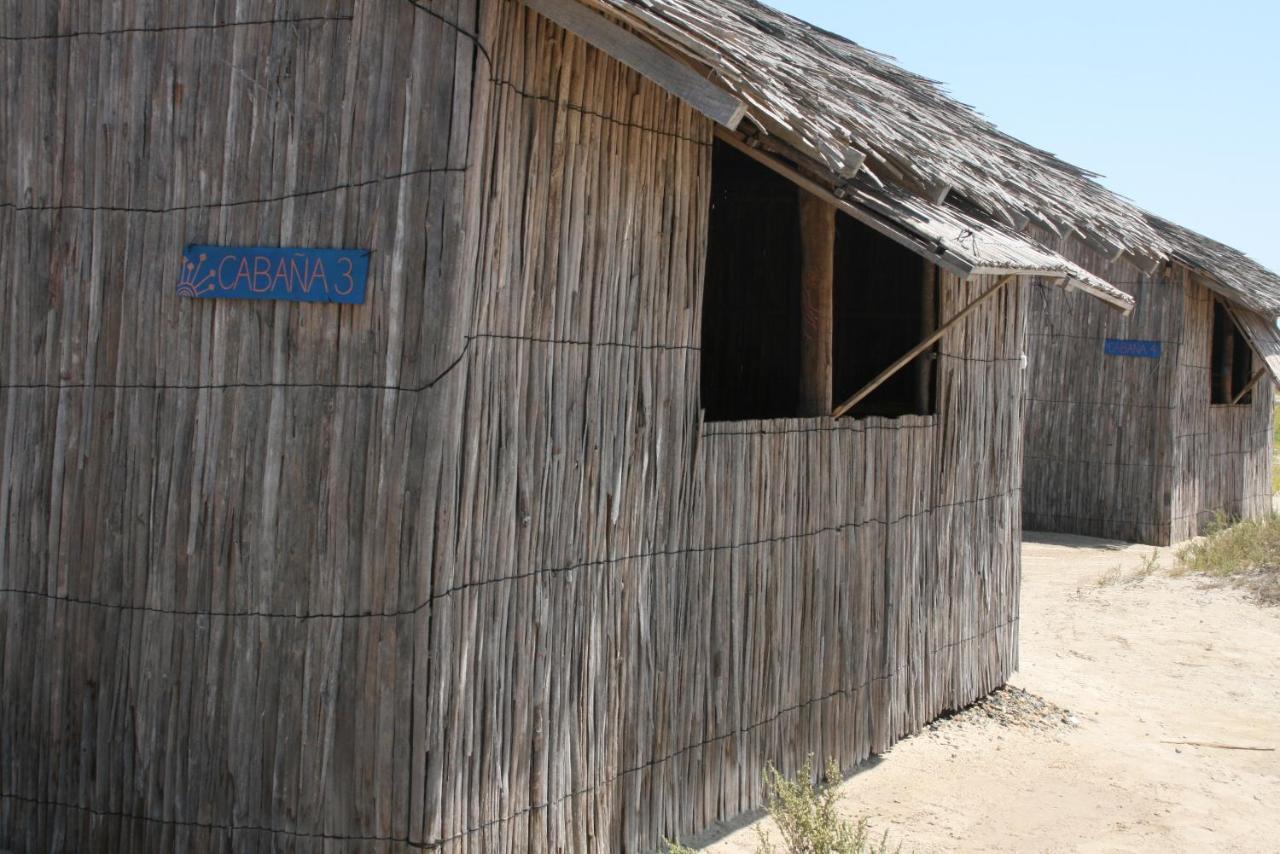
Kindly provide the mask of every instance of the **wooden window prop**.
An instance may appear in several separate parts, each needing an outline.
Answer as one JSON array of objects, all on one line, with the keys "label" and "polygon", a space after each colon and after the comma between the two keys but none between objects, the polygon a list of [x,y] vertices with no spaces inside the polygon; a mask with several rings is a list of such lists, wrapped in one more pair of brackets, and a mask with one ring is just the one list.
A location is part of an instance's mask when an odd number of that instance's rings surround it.
[{"label": "wooden window prop", "polygon": [[1211,405],[1250,405],[1252,401],[1252,388],[1256,383],[1251,346],[1235,322],[1226,306],[1218,300],[1214,300],[1213,307],[1211,350]]},{"label": "wooden window prop", "polygon": [[889,366],[855,394],[835,408],[833,414],[837,419],[855,410],[858,404],[871,395],[874,391],[923,354],[928,352],[953,328],[957,326],[980,307],[1000,294],[1016,277],[1013,273],[1003,277],[997,284],[982,295],[976,298],[944,323],[936,328],[934,332]]},{"label": "wooden window prop", "polygon": [[[937,267],[844,214],[839,216],[837,230],[835,292],[835,401],[845,401],[864,388],[896,361],[937,329]],[[885,380],[841,415],[897,417],[910,414],[925,415],[934,413],[935,344]]]}]

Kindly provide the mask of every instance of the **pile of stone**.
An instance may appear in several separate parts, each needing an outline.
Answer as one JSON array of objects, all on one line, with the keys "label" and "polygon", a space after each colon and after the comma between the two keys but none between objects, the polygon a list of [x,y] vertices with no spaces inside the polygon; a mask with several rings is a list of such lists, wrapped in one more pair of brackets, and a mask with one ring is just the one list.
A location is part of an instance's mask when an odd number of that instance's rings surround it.
[{"label": "pile of stone", "polygon": [[936,731],[944,727],[998,724],[1005,727],[1047,731],[1080,726],[1080,719],[1068,710],[1020,688],[1006,686],[981,699],[964,709],[942,717],[929,726],[929,731]]}]

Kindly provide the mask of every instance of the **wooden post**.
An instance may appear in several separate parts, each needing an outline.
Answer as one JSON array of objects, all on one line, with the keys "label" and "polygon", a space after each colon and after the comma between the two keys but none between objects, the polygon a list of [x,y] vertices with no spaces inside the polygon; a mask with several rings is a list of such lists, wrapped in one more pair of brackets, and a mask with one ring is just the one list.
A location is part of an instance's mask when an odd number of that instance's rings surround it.
[{"label": "wooden post", "polygon": [[832,411],[833,294],[836,208],[823,199],[798,188],[801,237],[801,336],[799,414],[803,416],[826,416]]},{"label": "wooden post", "polygon": [[[926,337],[934,332],[937,326],[936,305],[938,267],[926,261],[922,261],[923,272],[922,279],[920,335]],[[929,414],[932,406],[932,395],[934,363],[929,353],[925,353],[915,362],[916,376],[916,397],[915,406],[917,414]]]}]

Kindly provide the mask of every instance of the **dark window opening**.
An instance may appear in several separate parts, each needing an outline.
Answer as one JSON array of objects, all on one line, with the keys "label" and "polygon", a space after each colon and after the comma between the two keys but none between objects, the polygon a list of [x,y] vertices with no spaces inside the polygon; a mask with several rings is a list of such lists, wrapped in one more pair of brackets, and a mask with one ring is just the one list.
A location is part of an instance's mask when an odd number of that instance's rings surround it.
[{"label": "dark window opening", "polygon": [[1215,405],[1227,405],[1231,404],[1248,405],[1252,403],[1252,391],[1235,401],[1248,386],[1253,377],[1253,359],[1252,350],[1247,339],[1242,333],[1224,304],[1215,299],[1214,304],[1211,355],[1211,403]]},{"label": "dark window opening", "polygon": [[[806,246],[822,245],[801,235],[801,192],[796,185],[730,145],[717,140],[714,151],[702,325],[701,398],[708,422],[798,417],[806,404],[802,398],[805,343],[801,306]],[[936,329],[937,267],[846,215],[835,213],[834,258],[824,257],[831,276],[830,308],[831,346],[830,386],[832,407],[846,401]],[[932,414],[936,406],[934,354],[931,350],[900,370],[850,412],[852,416]]]},{"label": "dark window opening", "polygon": [[702,327],[702,405],[710,422],[795,417],[798,405],[798,375],[800,368],[800,285],[801,255],[797,188],[789,181],[723,142],[716,142],[713,158],[712,189]]},{"label": "dark window opening", "polygon": [[[937,267],[850,217],[841,215],[837,221],[835,293],[834,398],[839,402],[850,398],[936,330]],[[882,384],[849,413],[855,416],[890,416],[935,413],[935,348],[931,348]]]}]

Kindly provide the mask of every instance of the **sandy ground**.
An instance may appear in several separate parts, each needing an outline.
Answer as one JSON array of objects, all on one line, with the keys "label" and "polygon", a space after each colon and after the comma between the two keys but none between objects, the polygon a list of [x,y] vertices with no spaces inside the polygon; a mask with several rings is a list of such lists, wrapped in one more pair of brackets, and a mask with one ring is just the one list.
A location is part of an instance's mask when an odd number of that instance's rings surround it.
[{"label": "sandy ground", "polygon": [[[1280,609],[1258,607],[1232,591],[1158,573],[1144,580],[1100,586],[1097,581],[1120,565],[1127,572],[1138,568],[1153,549],[1067,536],[1030,535],[1025,546],[1020,670],[1010,682],[1069,710],[1076,722],[1046,730],[956,719],[902,743],[842,785],[841,806],[849,817],[865,815],[906,852],[979,851],[1081,852],[1280,852],[1280,753],[1170,743],[1197,742],[1280,749]],[[718,854],[755,852],[756,827],[746,825],[703,849]],[[1161,550],[1162,563],[1172,565],[1171,552]]]}]

